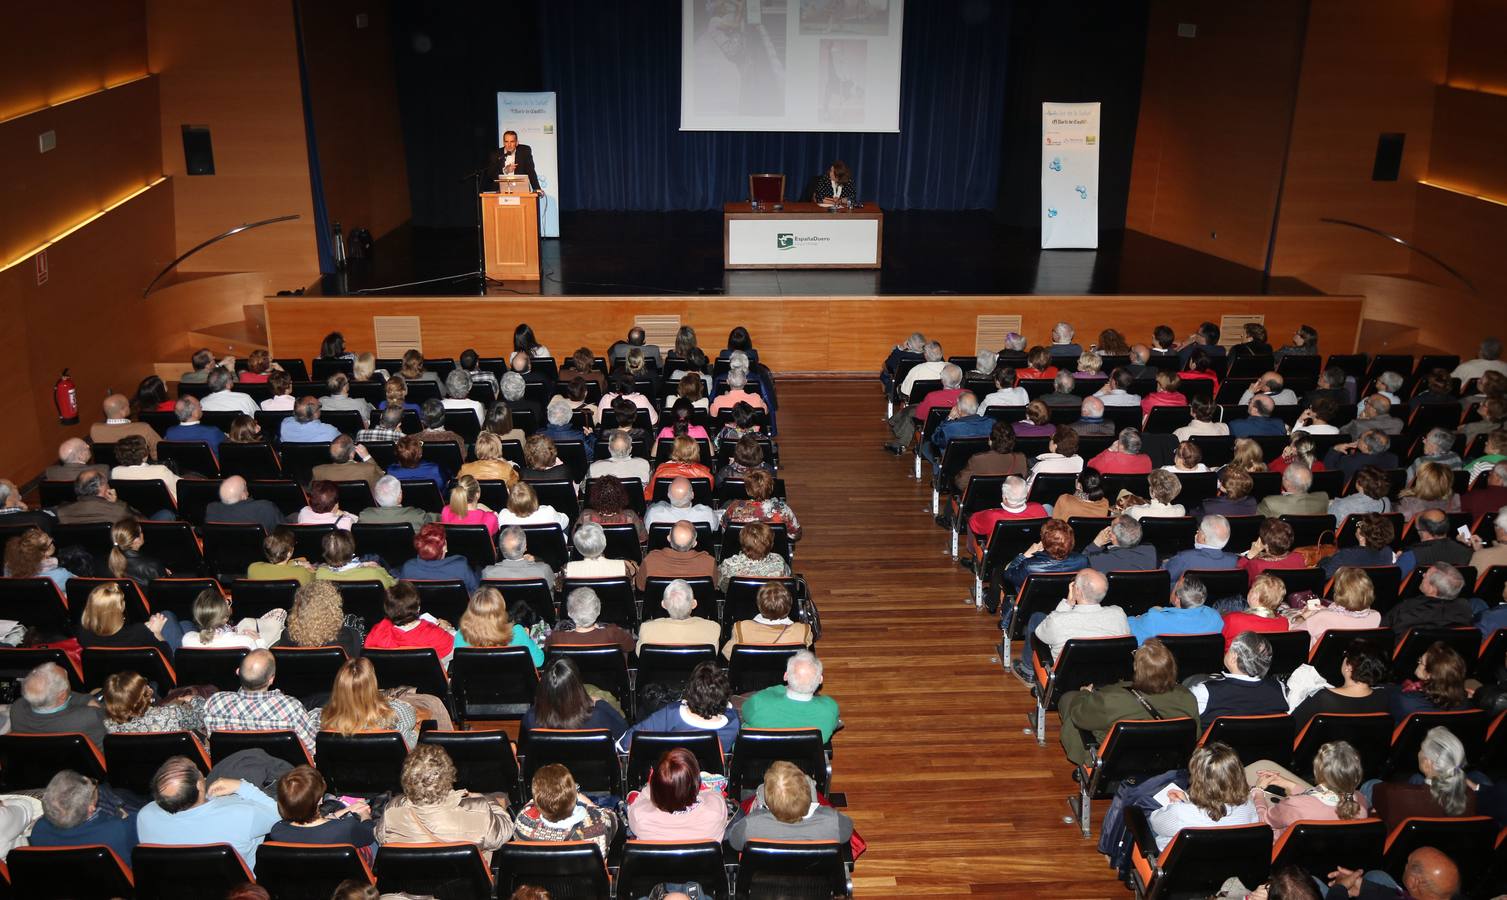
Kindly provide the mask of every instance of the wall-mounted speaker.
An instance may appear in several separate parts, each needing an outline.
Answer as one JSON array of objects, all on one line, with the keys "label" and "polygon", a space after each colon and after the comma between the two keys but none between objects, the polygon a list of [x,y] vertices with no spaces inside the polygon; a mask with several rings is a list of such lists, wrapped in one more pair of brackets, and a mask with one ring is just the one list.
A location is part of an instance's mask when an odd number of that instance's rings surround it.
[{"label": "wall-mounted speaker", "polygon": [[1379,135],[1371,179],[1375,181],[1398,181],[1405,139],[1405,133],[1383,133]]},{"label": "wall-mounted speaker", "polygon": [[187,175],[215,175],[215,169],[210,129],[206,126],[181,125],[184,156]]}]

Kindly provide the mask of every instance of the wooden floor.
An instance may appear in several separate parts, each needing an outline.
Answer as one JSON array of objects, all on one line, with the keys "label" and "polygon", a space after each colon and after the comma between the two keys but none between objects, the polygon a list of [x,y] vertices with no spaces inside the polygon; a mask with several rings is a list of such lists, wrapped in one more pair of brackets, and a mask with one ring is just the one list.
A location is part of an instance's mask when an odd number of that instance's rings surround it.
[{"label": "wooden floor", "polygon": [[855,891],[859,897],[978,896],[1105,898],[1129,897],[1088,838],[1063,820],[1074,784],[1056,737],[1056,716],[1049,715],[1049,744],[1040,748],[1024,730],[1032,704],[1026,689],[997,663],[993,647],[1000,633],[992,620],[965,603],[972,577],[948,556],[946,535],[929,513],[929,483],[909,479],[911,462],[884,452],[883,389],[875,382],[780,382],[779,446],[790,501],[806,532],[797,549],[796,570],[805,575],[824,619],[819,649],[826,668],[825,692],[839,701],[845,728],[835,739],[833,791],[846,793],[849,812],[870,848],[856,866]]}]

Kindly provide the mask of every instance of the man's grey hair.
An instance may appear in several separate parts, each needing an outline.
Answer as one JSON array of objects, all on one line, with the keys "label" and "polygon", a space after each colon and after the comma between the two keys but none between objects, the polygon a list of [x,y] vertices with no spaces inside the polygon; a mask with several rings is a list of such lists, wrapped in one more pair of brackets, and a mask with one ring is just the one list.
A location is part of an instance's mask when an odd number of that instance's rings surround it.
[{"label": "man's grey hair", "polygon": [[382,410],[380,415],[379,422],[382,427],[390,429],[397,429],[401,426],[404,414],[404,406],[401,404],[393,404]]},{"label": "man's grey hair", "polygon": [[1131,515],[1122,514],[1115,517],[1110,526],[1115,545],[1121,548],[1131,548],[1139,545],[1143,538],[1143,530],[1139,521]]},{"label": "man's grey hair", "polygon": [[1052,330],[1051,336],[1054,343],[1070,343],[1075,336],[1075,332],[1072,326],[1068,323],[1064,321],[1056,324]]},{"label": "man's grey hair", "polygon": [[1008,476],[1002,486],[1002,498],[1008,506],[1022,506],[1027,502],[1030,491],[1030,486],[1023,478],[1017,475]]},{"label": "man's grey hair", "polygon": [[1329,366],[1320,373],[1319,380],[1321,385],[1330,389],[1337,389],[1342,388],[1345,384],[1348,376],[1345,370],[1337,366]]},{"label": "man's grey hair", "polygon": [[943,350],[939,341],[931,340],[924,345],[923,354],[926,361],[931,362],[937,362],[943,360]]},{"label": "man's grey hair", "polygon": [[354,456],[355,441],[347,434],[340,434],[330,442],[330,454],[332,462],[338,464],[343,464],[351,462]]},{"label": "man's grey hair", "polygon": [[683,579],[675,579],[665,587],[662,599],[662,605],[672,619],[684,620],[689,618],[695,606],[695,597],[694,590],[688,582]]},{"label": "man's grey hair", "polygon": [[1139,454],[1143,446],[1142,436],[1138,429],[1128,427],[1118,432],[1117,441],[1124,452],[1131,454]]},{"label": "man's grey hair", "polygon": [[785,672],[785,680],[788,692],[803,696],[813,696],[823,683],[823,666],[819,658],[809,650],[801,650],[791,656],[787,661]]},{"label": "man's grey hair", "polygon": [[567,615],[578,628],[590,627],[596,623],[601,613],[601,600],[594,590],[587,588],[576,588],[569,593],[566,603]]},{"label": "man's grey hair", "polygon": [[373,486],[373,497],[378,506],[391,508],[400,506],[402,498],[402,489],[400,480],[390,475],[384,475]]},{"label": "man's grey hair", "polygon": [[1433,448],[1436,454],[1442,454],[1451,450],[1454,442],[1455,433],[1441,427],[1436,427],[1429,430],[1424,439],[1426,445]]},{"label": "man's grey hair", "polygon": [[451,399],[467,399],[473,387],[473,379],[464,369],[456,368],[447,375],[445,381],[446,396]]},{"label": "man's grey hair", "polygon": [[[1394,371],[1384,371],[1376,380],[1387,392],[1395,394],[1402,386],[1405,380],[1403,375]],[[1388,400],[1388,409],[1390,406],[1390,400]],[[1381,399],[1388,399],[1384,397]]]},{"label": "man's grey hair", "polygon": [[294,418],[299,422],[304,423],[314,421],[320,418],[320,405],[318,399],[311,396],[306,396],[297,402],[294,411]]},{"label": "man's grey hair", "polygon": [[918,331],[913,333],[905,340],[904,345],[905,349],[917,353],[921,353],[927,343],[924,334]]},{"label": "man's grey hair", "polygon": [[575,531],[573,537],[573,544],[575,548],[587,560],[600,558],[606,550],[606,537],[604,529],[598,524],[594,522],[588,522],[579,526]]},{"label": "man's grey hair", "polygon": [[957,397],[956,406],[959,412],[965,416],[970,416],[977,415],[979,404],[978,397],[971,392],[965,391]]},{"label": "man's grey hair", "polygon": [[548,424],[555,427],[564,427],[570,424],[573,415],[573,411],[568,400],[563,397],[556,396],[548,402],[545,413]]},{"label": "man's grey hair", "polygon": [[235,382],[234,375],[229,369],[222,367],[215,367],[207,374],[206,383],[211,392],[218,392],[228,390]]},{"label": "man's grey hair", "polygon": [[1129,354],[1129,362],[1136,365],[1144,365],[1149,361],[1150,355],[1150,348],[1143,344],[1136,344],[1131,347]]},{"label": "man's grey hair", "polygon": [[1014,332],[1010,332],[1005,335],[1004,342],[1006,350],[1017,352],[1022,351],[1026,348],[1027,342],[1025,335]]},{"label": "man's grey hair", "polygon": [[1207,588],[1201,579],[1192,576],[1184,575],[1178,583],[1174,591],[1176,597],[1181,608],[1194,608],[1203,606],[1206,602],[1208,594]]},{"label": "man's grey hair", "polygon": [[1363,450],[1368,454],[1378,454],[1386,452],[1390,447],[1391,442],[1389,436],[1384,432],[1374,429],[1363,432],[1358,442]]},{"label": "man's grey hair", "polygon": [[1272,664],[1273,652],[1270,641],[1259,632],[1247,631],[1236,636],[1230,646],[1230,651],[1234,654],[1236,667],[1240,674],[1254,678],[1265,678]]},{"label": "man's grey hair", "polygon": [[174,406],[174,414],[180,423],[186,423],[192,421],[200,415],[200,406],[196,399],[191,396],[179,397]]},{"label": "man's grey hair", "polygon": [[1228,519],[1221,515],[1206,515],[1200,521],[1199,529],[1203,532],[1205,545],[1215,549],[1222,549],[1228,542],[1230,538],[1230,527]]},{"label": "man's grey hair", "polygon": [[1456,599],[1464,588],[1465,580],[1461,572],[1453,565],[1443,562],[1435,562],[1425,576],[1426,580],[1433,586],[1439,598],[1444,599]]},{"label": "man's grey hair", "polygon": [[14,483],[8,480],[0,479],[0,510],[8,507],[13,497],[17,495],[18,491]]},{"label": "man's grey hair", "polygon": [[60,462],[67,464],[80,465],[89,463],[92,453],[88,443],[78,438],[70,438],[63,441],[59,446],[58,455]]},{"label": "man's grey hair", "polygon": [[1105,575],[1091,568],[1084,568],[1075,576],[1074,583],[1081,597],[1090,604],[1096,604],[1102,602],[1107,595],[1108,589],[1108,583]]},{"label": "man's grey hair", "polygon": [[981,372],[987,374],[992,374],[996,366],[998,359],[998,352],[987,349],[979,349],[976,355],[976,366],[975,371]]},{"label": "man's grey hair", "polygon": [[1102,418],[1105,411],[1104,403],[1096,397],[1091,396],[1083,399],[1080,408],[1080,415],[1084,418]]},{"label": "man's grey hair", "polygon": [[1479,350],[1479,355],[1481,359],[1490,360],[1495,360],[1499,359],[1502,349],[1502,344],[1501,340],[1495,337],[1488,337],[1482,340]]},{"label": "man's grey hair", "polygon": [[70,691],[69,679],[63,669],[55,663],[43,663],[32,669],[22,680],[21,691],[22,696],[32,707],[49,708],[65,701]]},{"label": "man's grey hair", "polygon": [[1292,462],[1284,470],[1282,474],[1282,485],[1289,493],[1298,494],[1305,494],[1311,489],[1313,478],[1312,470],[1305,464]]},{"label": "man's grey hair", "polygon": [[633,447],[631,437],[623,431],[615,431],[609,439],[608,445],[611,458],[620,460],[627,459],[631,456]]},{"label": "man's grey hair", "polygon": [[507,560],[518,560],[523,558],[527,551],[527,540],[526,533],[522,527],[517,525],[510,525],[501,530],[499,541],[503,558]]},{"label": "man's grey hair", "polygon": [[747,386],[747,377],[746,370],[738,369],[730,369],[726,379],[726,385],[729,390],[741,390]]},{"label": "man's grey hair", "polygon": [[75,771],[65,769],[56,773],[49,782],[41,798],[44,816],[51,825],[60,830],[69,830],[81,825],[89,816],[91,807],[95,805],[98,795],[97,783]]},{"label": "man's grey hair", "polygon": [[961,386],[963,377],[963,373],[960,367],[948,362],[941,370],[940,377],[943,389],[955,389]]},{"label": "man's grey hair", "polygon": [[505,372],[500,380],[500,388],[503,399],[510,402],[518,401],[524,397],[526,386],[526,380],[514,371]]},{"label": "man's grey hair", "polygon": [[1490,471],[1490,475],[1503,485],[1507,485],[1507,462],[1501,462],[1494,465]]},{"label": "man's grey hair", "polygon": [[1076,381],[1072,373],[1065,371],[1059,371],[1055,376],[1053,380],[1054,389],[1058,392],[1063,393],[1072,393],[1075,385]]},{"label": "man's grey hair", "polygon": [[730,353],[728,357],[728,365],[730,370],[735,371],[741,371],[746,373],[750,367],[750,362],[746,353],[741,350],[735,350]]}]

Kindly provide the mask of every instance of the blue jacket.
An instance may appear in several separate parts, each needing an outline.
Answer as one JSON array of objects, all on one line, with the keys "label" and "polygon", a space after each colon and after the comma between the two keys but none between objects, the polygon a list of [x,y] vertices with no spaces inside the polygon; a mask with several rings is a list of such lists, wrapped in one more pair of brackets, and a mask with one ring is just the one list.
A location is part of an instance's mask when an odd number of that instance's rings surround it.
[{"label": "blue jacket", "polygon": [[280,439],[286,443],[330,443],[341,433],[333,426],[321,421],[300,422],[295,418],[290,416],[283,419],[280,426]]},{"label": "blue jacket", "polygon": [[994,423],[991,417],[980,415],[973,415],[945,422],[938,427],[932,436],[932,441],[938,450],[944,450],[950,441],[957,438],[984,437],[990,436]]},{"label": "blue jacket", "polygon": [[412,481],[431,480],[443,494],[448,480],[447,474],[435,463],[422,459],[415,468],[405,468],[400,465],[395,464],[388,469],[386,474],[391,475],[401,481]]},{"label": "blue jacket", "polygon": [[207,443],[211,450],[217,454],[220,446],[227,437],[220,429],[199,423],[193,425],[179,424],[169,427],[164,434],[164,439],[172,441],[202,441]]},{"label": "blue jacket", "polygon": [[1239,557],[1235,554],[1206,547],[1202,548],[1196,547],[1192,549],[1182,551],[1169,559],[1164,567],[1168,572],[1173,585],[1187,570],[1227,570],[1237,568]]},{"label": "blue jacket", "polygon": [[1156,607],[1143,614],[1129,619],[1132,634],[1136,637],[1138,645],[1143,644],[1149,639],[1161,635],[1220,633],[1223,628],[1223,619],[1217,611],[1206,606],[1189,608],[1169,607]]},{"label": "blue jacket", "polygon": [[121,818],[112,810],[99,809],[85,821],[70,829],[59,829],[44,817],[34,824],[30,839],[30,846],[47,847],[80,846],[101,844],[110,847],[129,868],[131,864],[132,852],[137,843],[136,814],[132,812],[127,818]]},{"label": "blue jacket", "polygon": [[1028,574],[1042,573],[1076,572],[1089,566],[1087,558],[1082,553],[1074,552],[1061,560],[1055,560],[1043,551],[1030,556],[1020,554],[1004,569],[1004,578],[1011,584],[1014,591],[1018,593]]},{"label": "blue jacket", "polygon": [[[631,747],[632,737],[637,731],[650,732],[689,732],[698,730],[686,722],[680,715],[682,703],[678,701],[665,706],[649,715],[627,731],[617,742],[620,752],[627,752]],[[730,705],[725,710],[727,722],[716,730],[724,753],[731,752],[741,724],[739,712]]]},{"label": "blue jacket", "polygon": [[458,555],[451,555],[439,560],[426,560],[415,557],[404,563],[397,574],[401,580],[446,580],[457,579],[462,581],[468,594],[476,591],[479,585],[479,578],[466,558]]},{"label": "blue jacket", "polygon": [[1274,416],[1268,417],[1256,417],[1249,416],[1232,422],[1229,426],[1231,437],[1271,436],[1278,436],[1287,434],[1285,422],[1281,419]]},{"label": "blue jacket", "polygon": [[577,428],[569,426],[558,427],[551,425],[535,432],[556,441],[579,441],[583,443],[588,462],[594,461],[594,451],[596,439],[595,434],[587,434]]}]

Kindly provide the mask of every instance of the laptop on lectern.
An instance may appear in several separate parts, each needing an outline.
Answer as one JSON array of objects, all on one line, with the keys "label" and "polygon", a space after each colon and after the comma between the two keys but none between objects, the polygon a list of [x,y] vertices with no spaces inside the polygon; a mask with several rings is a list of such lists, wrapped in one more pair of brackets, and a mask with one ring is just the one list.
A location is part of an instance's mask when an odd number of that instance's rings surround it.
[{"label": "laptop on lectern", "polygon": [[525,174],[506,174],[498,177],[498,189],[500,193],[507,194],[531,193],[529,177]]}]

